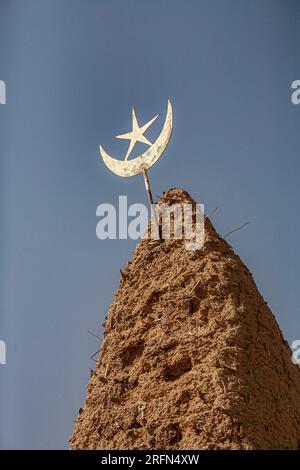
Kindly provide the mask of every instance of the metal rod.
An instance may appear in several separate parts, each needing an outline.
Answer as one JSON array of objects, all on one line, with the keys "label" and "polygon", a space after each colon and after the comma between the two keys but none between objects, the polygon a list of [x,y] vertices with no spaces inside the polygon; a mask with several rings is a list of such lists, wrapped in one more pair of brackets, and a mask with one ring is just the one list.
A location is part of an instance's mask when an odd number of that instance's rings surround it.
[{"label": "metal rod", "polygon": [[150,184],[147,171],[146,169],[143,169],[143,173],[145,185],[148,199],[151,206],[153,205],[153,200],[151,190],[150,188]]},{"label": "metal rod", "polygon": [[152,216],[153,216],[153,220],[156,226],[159,239],[161,239],[161,236],[159,224],[157,218],[155,209],[152,196],[148,174],[146,168],[144,168],[143,171],[144,181],[147,195],[151,210]]}]

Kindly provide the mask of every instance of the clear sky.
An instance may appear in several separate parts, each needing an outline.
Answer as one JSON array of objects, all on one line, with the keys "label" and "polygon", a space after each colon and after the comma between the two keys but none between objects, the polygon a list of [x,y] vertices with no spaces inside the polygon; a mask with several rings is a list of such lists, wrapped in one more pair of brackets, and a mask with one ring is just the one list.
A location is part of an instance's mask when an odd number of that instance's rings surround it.
[{"label": "clear sky", "polygon": [[146,202],[142,176],[121,179],[109,172],[99,158],[98,147],[101,142],[113,155],[125,156],[128,142],[115,140],[113,136],[129,131],[131,124],[131,105],[135,104],[141,124],[161,113],[151,132],[156,135],[163,123],[168,97],[172,99],[174,110],[174,132],[165,154],[149,172],[154,196],[172,187],[183,187],[209,211],[216,206],[220,207],[211,220],[221,235],[249,220],[252,224],[231,236],[230,242],[252,272],[262,294],[271,307],[288,341],[300,339],[299,264],[299,194],[300,106],[291,104],[291,83],[300,77],[300,2],[296,0],[29,0],[0,0],[0,79],[7,83],[7,105],[0,105],[0,186],[1,206],[0,337],[7,345],[7,364],[0,367],[0,447],[30,449],[67,448],[73,422],[84,399],[90,369],[96,365],[89,358],[99,348],[98,340],[87,333],[90,329],[101,336],[101,326],[119,281],[119,271],[130,258],[135,245],[133,241],[101,241],[96,238],[96,207],[103,202],[116,203],[119,195],[128,195],[130,202]]}]

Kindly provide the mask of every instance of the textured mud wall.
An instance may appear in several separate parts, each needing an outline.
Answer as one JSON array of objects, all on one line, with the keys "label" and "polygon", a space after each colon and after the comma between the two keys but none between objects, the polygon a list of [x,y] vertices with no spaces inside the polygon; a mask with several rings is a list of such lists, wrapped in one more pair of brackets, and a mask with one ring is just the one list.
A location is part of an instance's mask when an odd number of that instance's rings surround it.
[{"label": "textured mud wall", "polygon": [[[105,332],[96,371],[91,373],[85,404],[79,411],[70,443],[72,449],[298,449],[300,445],[300,369],[292,363],[290,349],[283,337],[274,317],[258,291],[251,274],[225,240],[217,234],[210,221],[205,219],[205,247],[197,252],[187,251],[181,240],[155,241],[143,241],[138,244],[132,259],[127,265],[105,322]],[[192,202],[185,191],[173,189],[163,196],[163,203]]]}]

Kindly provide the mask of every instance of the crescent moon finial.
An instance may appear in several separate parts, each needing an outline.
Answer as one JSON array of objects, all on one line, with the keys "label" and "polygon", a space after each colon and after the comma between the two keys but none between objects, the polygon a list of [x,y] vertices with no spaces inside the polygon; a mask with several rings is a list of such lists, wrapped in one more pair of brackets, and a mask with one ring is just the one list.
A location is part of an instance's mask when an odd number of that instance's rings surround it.
[{"label": "crescent moon finial", "polygon": [[[146,131],[157,118],[158,115],[153,118],[142,126],[139,126],[134,107],[132,107],[132,131],[127,133],[116,136],[116,138],[130,140],[130,143],[124,161],[119,160],[112,157],[106,152],[104,148],[100,145],[100,153],[105,164],[110,170],[119,176],[125,177],[134,176],[140,173],[142,173],[156,163],[164,151],[169,141],[172,132],[173,122],[173,113],[171,101],[172,100],[168,99],[167,111],[164,125],[156,141],[152,144],[144,135]],[[132,150],[137,142],[141,142],[150,146],[145,152],[131,160],[128,159]]]}]

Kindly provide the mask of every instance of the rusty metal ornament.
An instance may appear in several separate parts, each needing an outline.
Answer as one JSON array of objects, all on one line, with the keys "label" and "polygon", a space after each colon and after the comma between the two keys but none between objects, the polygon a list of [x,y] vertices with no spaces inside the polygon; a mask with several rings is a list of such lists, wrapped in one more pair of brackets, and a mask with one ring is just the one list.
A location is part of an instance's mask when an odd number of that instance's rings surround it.
[{"label": "rusty metal ornament", "polygon": [[[152,144],[143,134],[150,126],[154,122],[158,116],[156,116],[143,126],[139,127],[136,116],[135,109],[132,107],[132,132],[116,136],[116,138],[130,140],[130,144],[124,161],[113,158],[107,153],[100,144],[100,153],[105,164],[110,170],[119,176],[124,177],[134,176],[141,173],[145,176],[145,172],[153,165],[156,163],[164,151],[169,141],[172,132],[173,120],[173,114],[171,101],[168,100],[167,112],[165,122],[163,128],[156,141]],[[146,152],[131,160],[127,160],[136,142],[141,142],[151,146],[145,151]]]}]

